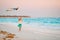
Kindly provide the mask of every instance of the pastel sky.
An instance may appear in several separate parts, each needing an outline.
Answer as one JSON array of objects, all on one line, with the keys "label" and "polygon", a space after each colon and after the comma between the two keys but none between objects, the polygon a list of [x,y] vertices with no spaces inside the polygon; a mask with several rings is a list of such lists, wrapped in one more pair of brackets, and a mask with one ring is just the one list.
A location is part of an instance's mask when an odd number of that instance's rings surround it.
[{"label": "pastel sky", "polygon": [[[3,15],[1,14],[6,15],[6,14],[9,15],[28,15],[34,17],[60,17],[60,0],[0,0],[0,15]],[[5,10],[9,9],[10,8],[14,8],[15,7],[19,7],[19,10],[17,11],[12,11],[6,12]]]}]

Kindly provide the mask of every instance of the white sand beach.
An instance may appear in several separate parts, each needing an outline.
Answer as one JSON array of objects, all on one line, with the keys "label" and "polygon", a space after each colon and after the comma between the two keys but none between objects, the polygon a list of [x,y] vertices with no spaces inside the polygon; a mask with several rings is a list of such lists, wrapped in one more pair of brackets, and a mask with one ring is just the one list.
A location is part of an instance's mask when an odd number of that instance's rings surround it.
[{"label": "white sand beach", "polygon": [[22,30],[19,32],[18,30],[17,23],[0,23],[0,30],[4,30],[5,31],[16,34],[16,36],[14,40],[60,40],[60,28],[58,29],[50,29],[44,28],[32,27],[32,26],[28,24],[24,24],[23,22],[23,24]]}]

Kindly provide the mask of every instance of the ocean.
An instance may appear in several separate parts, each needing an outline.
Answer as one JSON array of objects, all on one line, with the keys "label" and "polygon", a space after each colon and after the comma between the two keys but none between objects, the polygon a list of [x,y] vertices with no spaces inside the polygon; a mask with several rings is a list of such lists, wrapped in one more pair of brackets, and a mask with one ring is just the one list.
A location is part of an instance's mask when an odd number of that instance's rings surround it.
[{"label": "ocean", "polygon": [[[41,17],[37,18],[25,18],[21,19],[23,20],[23,23],[28,24],[34,27],[47,26],[45,27],[52,28],[60,28],[60,17],[56,18],[50,17]],[[18,25],[18,18],[0,18],[0,23],[17,23]]]},{"label": "ocean", "polygon": [[[47,24],[60,24],[60,17],[58,18],[54,18],[48,17],[50,18],[47,17],[43,18],[45,17],[42,17],[38,18],[25,18],[21,19],[23,20],[23,22],[30,24],[30,23],[34,23]],[[6,22],[17,23],[18,22],[18,18],[0,18],[0,22]]]}]

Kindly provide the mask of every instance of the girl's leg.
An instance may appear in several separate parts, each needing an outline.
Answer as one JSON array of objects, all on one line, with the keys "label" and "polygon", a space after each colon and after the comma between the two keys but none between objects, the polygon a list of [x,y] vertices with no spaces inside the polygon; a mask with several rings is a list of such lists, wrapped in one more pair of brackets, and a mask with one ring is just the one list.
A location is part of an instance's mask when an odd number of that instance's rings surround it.
[{"label": "girl's leg", "polygon": [[21,28],[19,28],[19,31],[21,31]]}]

